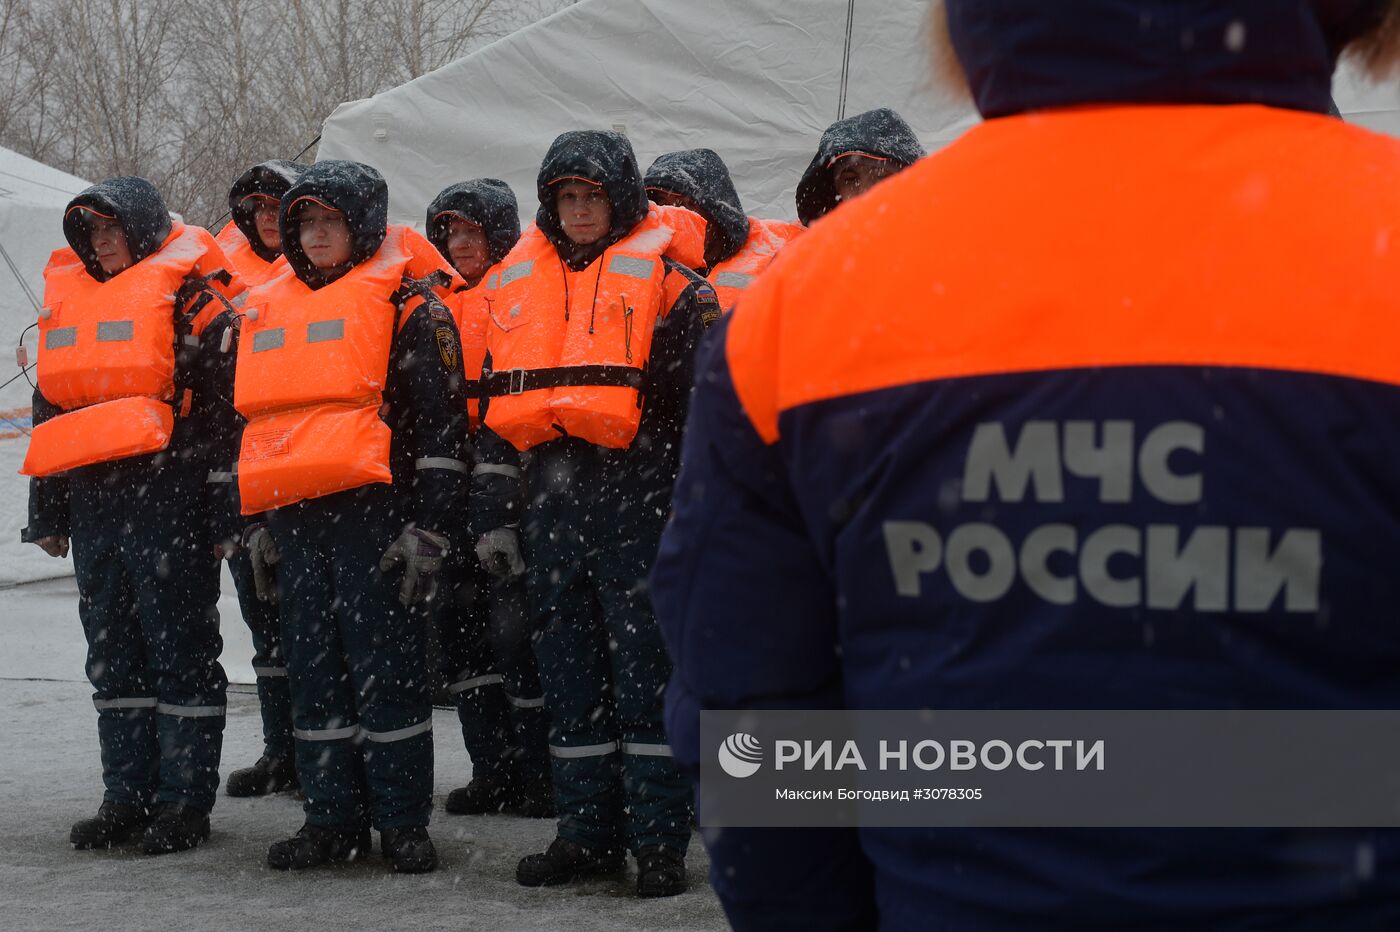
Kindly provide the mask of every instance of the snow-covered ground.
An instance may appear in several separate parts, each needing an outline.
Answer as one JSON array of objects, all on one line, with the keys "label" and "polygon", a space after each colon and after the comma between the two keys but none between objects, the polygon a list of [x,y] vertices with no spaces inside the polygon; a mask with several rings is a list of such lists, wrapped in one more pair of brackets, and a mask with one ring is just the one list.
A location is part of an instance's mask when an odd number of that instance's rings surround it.
[{"label": "snow-covered ground", "polygon": [[[0,590],[0,805],[0,927],[6,930],[73,929],[340,929],[569,930],[708,930],[725,928],[722,911],[704,879],[709,865],[697,836],[690,852],[691,891],[673,899],[641,901],[634,896],[635,874],[553,889],[524,889],[513,882],[514,865],[520,856],[543,848],[553,835],[553,821],[500,816],[458,817],[440,811],[446,793],[469,778],[470,768],[453,712],[436,711],[436,808],[431,829],[442,861],[436,874],[393,876],[377,856],[355,865],[290,874],[268,870],[262,863],[267,844],[296,830],[301,822],[300,803],[288,794],[262,799],[218,798],[210,841],[196,851],[148,859],[132,847],[106,852],[72,851],[66,840],[70,823],[93,812],[102,794],[94,714],[82,668],[84,645],[76,614],[76,589],[70,579]],[[253,762],[262,747],[257,703],[250,687],[236,687],[230,694],[222,773]],[[225,577],[227,595],[221,603],[227,669],[247,674],[251,647]]]}]

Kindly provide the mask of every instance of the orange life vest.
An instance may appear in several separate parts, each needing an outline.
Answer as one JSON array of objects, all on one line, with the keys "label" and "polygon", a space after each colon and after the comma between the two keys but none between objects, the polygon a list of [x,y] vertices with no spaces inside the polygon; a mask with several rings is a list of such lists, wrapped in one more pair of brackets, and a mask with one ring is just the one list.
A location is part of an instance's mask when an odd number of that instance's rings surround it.
[{"label": "orange life vest", "polygon": [[255,252],[246,237],[233,221],[229,221],[218,233],[216,239],[227,258],[232,272],[241,279],[246,287],[253,288],[265,283],[274,273],[275,269],[280,265],[280,253],[277,260],[269,262]]},{"label": "orange life vest", "polygon": [[508,382],[505,394],[492,393],[485,423],[521,451],[562,436],[575,436],[604,447],[625,448],[631,443],[640,424],[645,373],[656,322],[667,313],[678,294],[668,294],[663,256],[688,265],[703,258],[703,238],[697,243],[668,225],[663,210],[653,206],[648,215],[631,233],[579,273],[568,270],[545,235],[533,223],[487,283],[488,316],[487,341],[497,379]]},{"label": "orange life vest", "polygon": [[659,205],[651,205],[651,210],[659,215],[662,223],[673,231],[671,256],[693,270],[703,268],[706,236],[708,227],[707,221],[699,214],[691,210],[677,206]]},{"label": "orange life vest", "polygon": [[[102,283],[92,276],[74,251],[66,247],[53,252],[45,272],[45,308],[39,322],[38,387],[46,399],[66,412],[34,428],[21,474],[44,477],[79,467],[162,450],[168,446],[174,422],[173,402],[187,407],[190,399],[175,399],[177,316],[186,310],[176,306],[176,296],[187,278],[210,275],[227,268],[226,258],[211,234],[201,228],[176,222],[159,250]],[[205,327],[224,307],[222,302],[207,302],[195,315],[184,338],[196,345]],[[217,288],[226,295],[236,294],[242,287],[236,284]]]},{"label": "orange life vest", "polygon": [[783,247],[804,232],[805,228],[797,224],[750,218],[750,232],[745,244],[730,258],[715,265],[710,271],[708,277],[718,296],[723,314],[732,310],[740,294],[773,260]]},{"label": "orange life vest", "polygon": [[[479,384],[483,371],[487,347],[487,328],[489,317],[486,283],[499,273],[499,264],[488,271],[480,284],[476,288],[458,290],[446,300],[458,329],[465,377],[469,383]],[[480,424],[480,400],[472,396],[468,401],[470,430],[474,433]]]},{"label": "orange life vest", "polygon": [[243,432],[237,476],[244,515],[375,483],[392,482],[389,460],[391,432],[380,416],[396,317],[393,295],[400,288],[411,260],[404,227],[391,226],[379,251],[332,283],[314,291],[294,275],[280,275],[248,295],[239,346],[235,385],[235,407],[249,422]]}]

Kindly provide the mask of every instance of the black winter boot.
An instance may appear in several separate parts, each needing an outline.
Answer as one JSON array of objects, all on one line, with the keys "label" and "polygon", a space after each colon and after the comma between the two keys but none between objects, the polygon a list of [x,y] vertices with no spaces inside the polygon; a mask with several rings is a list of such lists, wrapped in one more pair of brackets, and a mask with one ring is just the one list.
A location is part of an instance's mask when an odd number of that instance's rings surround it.
[{"label": "black winter boot", "polygon": [[95,817],[81,820],[72,825],[69,840],[75,849],[107,848],[124,842],[141,833],[150,821],[151,817],[149,810],[144,807],[104,800]]},{"label": "black winter boot", "polygon": [[192,849],[210,836],[209,816],[207,812],[179,803],[163,802],[156,805],[151,822],[144,831],[142,845],[144,852],[150,856]]},{"label": "black winter boot", "polygon": [[424,825],[397,829],[385,829],[381,831],[381,855],[390,861],[394,871],[401,873],[424,873],[433,871],[437,865],[436,849]]},{"label": "black winter boot", "polygon": [[264,755],[251,767],[235,770],[229,776],[226,783],[226,794],[232,797],[250,797],[261,796],[299,787],[294,759],[290,758],[275,758]]},{"label": "black winter boot", "polygon": [[592,875],[616,873],[625,869],[625,858],[622,853],[609,849],[594,850],[585,848],[571,841],[557,837],[545,852],[527,856],[520,861],[517,867],[517,883],[526,886],[551,886],[563,884]]},{"label": "black winter boot", "polygon": [[650,846],[640,849],[637,854],[638,869],[637,896],[645,898],[674,896],[685,892],[688,886],[684,856],[680,851],[662,846]]},{"label": "black winter boot", "polygon": [[268,850],[266,861],[269,867],[281,870],[303,870],[331,862],[351,862],[372,852],[372,839],[369,829],[341,831],[305,823],[293,837],[273,843]]},{"label": "black winter boot", "polygon": [[448,795],[444,809],[450,814],[472,814],[497,813],[506,809],[512,801],[513,789],[511,782],[506,774],[498,773],[475,775],[467,786],[452,790]]}]

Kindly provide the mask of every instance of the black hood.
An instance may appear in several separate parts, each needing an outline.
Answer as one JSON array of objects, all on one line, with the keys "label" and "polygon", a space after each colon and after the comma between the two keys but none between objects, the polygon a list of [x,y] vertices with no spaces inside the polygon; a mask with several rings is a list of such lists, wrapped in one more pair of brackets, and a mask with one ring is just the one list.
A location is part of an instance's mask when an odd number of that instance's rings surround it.
[{"label": "black hood", "polygon": [[497,179],[485,178],[465,181],[450,186],[438,194],[428,207],[425,227],[428,239],[444,257],[448,257],[448,218],[439,215],[454,214],[481,227],[487,236],[490,262],[493,266],[503,260],[521,236],[518,202],[512,190],[506,182]]},{"label": "black hood", "polygon": [[917,136],[909,125],[893,110],[882,107],[832,123],[821,138],[817,152],[797,187],[797,207],[799,218],[804,225],[808,225],[835,208],[838,201],[830,162],[845,153],[859,152],[890,159],[904,167],[912,165],[926,154]]},{"label": "black hood", "polygon": [[[537,214],[537,225],[571,268],[584,267],[621,239],[646,218],[650,208],[638,163],[630,143],[626,137],[614,131],[568,131],[557,138],[547,152],[538,176],[537,189],[540,204]],[[551,182],[568,177],[585,179],[601,185],[611,202],[612,222],[609,234],[597,243],[582,247],[572,243],[564,234],[558,217]]]},{"label": "black hood", "polygon": [[711,149],[702,148],[668,153],[657,158],[645,174],[645,188],[659,189],[689,198],[695,202],[707,223],[705,263],[710,269],[731,257],[743,247],[749,236],[749,222],[727,166],[719,155]]},{"label": "black hood", "polygon": [[981,114],[990,118],[1043,108],[1092,103],[1254,103],[1327,114],[1331,80],[1339,54],[1347,44],[1374,26],[1383,7],[1381,0],[1056,0],[946,0],[949,33]]},{"label": "black hood", "polygon": [[255,203],[244,200],[253,194],[264,195],[280,200],[307,170],[308,165],[286,160],[269,160],[252,167],[239,177],[230,190],[228,201],[232,219],[239,230],[247,240],[254,253],[267,262],[273,262],[280,253],[265,246],[258,234],[254,220]]},{"label": "black hood", "polygon": [[90,215],[85,208],[117,220],[122,226],[134,264],[143,260],[159,250],[172,230],[172,221],[160,193],[150,181],[137,176],[121,176],[102,181],[80,192],[67,206],[63,222],[63,231],[69,245],[82,261],[89,274],[99,281],[106,281],[110,277],[103,271],[91,244],[88,219]]},{"label": "black hood", "polygon": [[[340,160],[324,160],[309,167],[283,197],[279,214],[279,223],[285,255],[295,274],[313,290],[335,281],[356,265],[372,257],[382,244],[387,232],[388,199],[387,184],[378,170],[362,163]],[[309,198],[345,214],[351,231],[352,241],[351,258],[345,265],[326,271],[316,269],[302,250],[299,242],[297,217],[306,203],[302,198]]]}]

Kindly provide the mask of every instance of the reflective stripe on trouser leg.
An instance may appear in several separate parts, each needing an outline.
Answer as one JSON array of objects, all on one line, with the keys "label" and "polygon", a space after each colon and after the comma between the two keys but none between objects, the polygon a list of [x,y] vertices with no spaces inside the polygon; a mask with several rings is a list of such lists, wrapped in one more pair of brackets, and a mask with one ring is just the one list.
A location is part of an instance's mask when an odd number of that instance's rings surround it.
[{"label": "reflective stripe on trouser leg", "polygon": [[98,712],[124,710],[155,710],[158,704],[156,697],[120,697],[109,699],[93,699],[94,706]]},{"label": "reflective stripe on trouser leg", "polygon": [[378,732],[362,729],[362,733],[366,740],[374,743],[385,744],[408,740],[417,736],[432,733],[432,720],[430,718],[422,722],[392,731]]},{"label": "reflective stripe on trouser leg", "polygon": [[484,687],[494,685],[501,685],[503,681],[502,675],[497,674],[484,675],[460,679],[449,685],[448,692],[455,696]]},{"label": "reflective stripe on trouser leg", "polygon": [[550,744],[549,751],[552,757],[564,759],[573,759],[606,756],[612,754],[618,750],[618,742],[608,742],[602,744],[586,746],[570,747],[562,747]]},{"label": "reflective stripe on trouser leg", "polygon": [[196,706],[162,703],[157,703],[156,710],[157,714],[185,718],[223,718],[226,713],[225,705]]},{"label": "reflective stripe on trouser leg", "polygon": [[353,740],[359,741],[363,732],[357,724],[348,726],[332,727],[317,729],[307,729],[293,728],[293,735],[298,740],[310,742],[323,742]]},{"label": "reflective stripe on trouser leg", "polygon": [[621,747],[622,753],[628,755],[672,758],[672,750],[668,744],[654,744],[623,741]]}]

